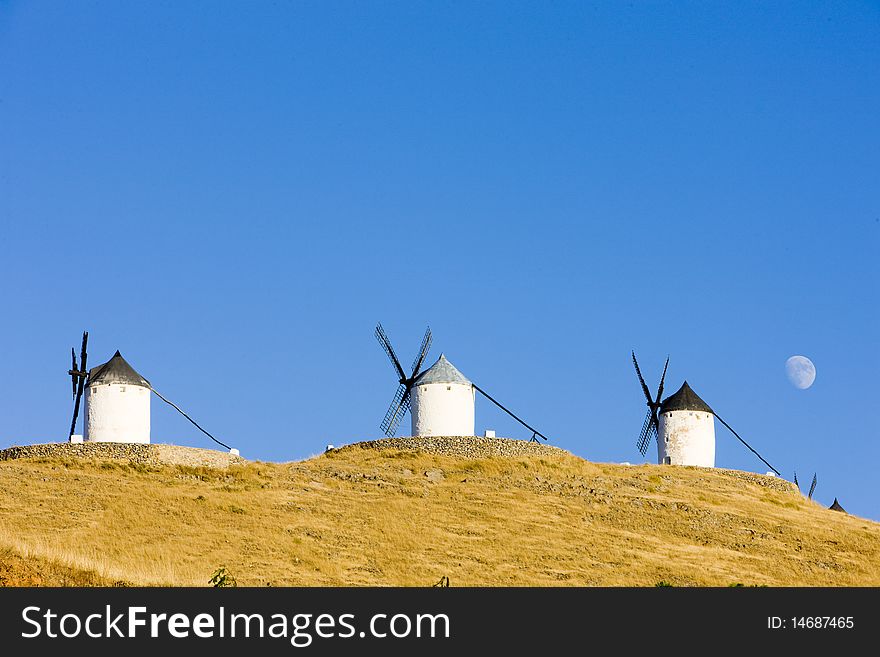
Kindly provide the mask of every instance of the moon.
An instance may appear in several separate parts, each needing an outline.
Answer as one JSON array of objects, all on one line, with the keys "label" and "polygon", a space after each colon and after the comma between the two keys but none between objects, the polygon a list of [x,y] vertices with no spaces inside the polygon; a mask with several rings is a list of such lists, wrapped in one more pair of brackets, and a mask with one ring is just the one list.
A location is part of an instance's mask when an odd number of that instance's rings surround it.
[{"label": "moon", "polygon": [[785,364],[786,374],[789,380],[793,386],[801,390],[809,388],[814,383],[816,376],[816,369],[812,361],[807,357],[800,355],[794,355],[787,359]]}]

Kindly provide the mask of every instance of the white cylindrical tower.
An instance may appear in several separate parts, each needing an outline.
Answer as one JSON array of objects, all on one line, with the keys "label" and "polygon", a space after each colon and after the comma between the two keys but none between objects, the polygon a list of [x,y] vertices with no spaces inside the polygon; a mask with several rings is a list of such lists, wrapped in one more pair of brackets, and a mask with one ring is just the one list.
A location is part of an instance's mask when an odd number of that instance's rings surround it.
[{"label": "white cylindrical tower", "polygon": [[136,372],[117,351],[110,361],[89,371],[85,392],[84,437],[85,442],[111,442],[148,444],[150,440],[150,399],[151,387],[148,381]]},{"label": "white cylindrical tower", "polygon": [[678,391],[662,402],[659,411],[658,462],[662,464],[715,467],[715,444],[714,415],[711,409],[689,386],[686,380]]},{"label": "white cylindrical tower", "polygon": [[412,436],[473,436],[475,423],[474,416],[475,391],[472,383],[441,354],[436,363],[414,380],[411,395]]}]

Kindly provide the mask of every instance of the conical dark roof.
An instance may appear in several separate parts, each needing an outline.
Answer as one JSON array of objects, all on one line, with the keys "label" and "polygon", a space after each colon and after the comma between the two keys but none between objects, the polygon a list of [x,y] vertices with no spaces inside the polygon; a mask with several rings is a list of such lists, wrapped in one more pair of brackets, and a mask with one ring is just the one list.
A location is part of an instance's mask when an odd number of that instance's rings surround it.
[{"label": "conical dark roof", "polygon": [[117,350],[113,357],[107,362],[99,366],[90,369],[87,385],[108,384],[113,384],[117,383],[140,386],[150,388],[150,383],[133,369],[131,365],[122,357],[121,353]]},{"label": "conical dark roof", "polygon": [[686,380],[679,390],[669,397],[662,401],[660,408],[660,413],[683,410],[698,411],[713,413],[712,409],[692,390]]},{"label": "conical dark roof", "polygon": [[841,512],[846,513],[845,509],[840,505],[836,497],[835,497],[833,502],[829,509]]}]

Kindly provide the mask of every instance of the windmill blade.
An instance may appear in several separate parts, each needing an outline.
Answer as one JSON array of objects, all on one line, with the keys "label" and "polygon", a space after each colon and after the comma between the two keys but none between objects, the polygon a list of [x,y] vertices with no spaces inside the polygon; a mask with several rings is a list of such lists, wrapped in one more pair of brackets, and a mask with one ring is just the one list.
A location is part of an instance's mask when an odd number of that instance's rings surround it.
[{"label": "windmill blade", "polygon": [[644,394],[646,398],[649,405],[653,403],[649,390],[646,384],[639,367],[634,351],[632,351],[632,358],[635,369]]},{"label": "windmill blade", "polygon": [[[652,423],[652,425],[649,431],[648,446],[652,443],[656,443],[659,441],[658,428],[656,421]],[[646,448],[647,451],[647,445]]]},{"label": "windmill blade", "polygon": [[411,378],[415,378],[419,371],[431,346],[432,340],[432,334],[429,326],[428,327],[422,341],[418,355],[413,362]]},{"label": "windmill blade", "polygon": [[80,377],[74,404],[73,416],[69,435],[74,435],[77,421],[79,412],[81,406],[85,383],[85,378]]},{"label": "windmill blade", "polygon": [[661,378],[655,403],[658,404],[661,402],[663,393],[664,387],[665,378],[669,362],[669,357],[667,357],[663,372]]},{"label": "windmill blade", "polygon": [[390,406],[380,426],[385,435],[389,437],[394,436],[403,417],[410,408],[410,388],[403,384],[400,385]]},{"label": "windmill blade", "polygon": [[405,373],[380,322],[376,327],[375,334],[380,343],[391,361],[394,368],[401,382],[407,378]]},{"label": "windmill blade", "polygon": [[411,409],[411,398],[409,394],[407,394],[400,405],[397,413],[392,421],[388,426],[386,435],[393,437],[397,432],[400,424],[406,415]]},{"label": "windmill blade", "polygon": [[74,373],[78,371],[75,350],[72,346],[71,350],[72,364],[70,373],[72,381],[72,399],[75,399],[77,386],[77,375]]},{"label": "windmill blade", "polygon": [[817,484],[817,475],[818,474],[814,473],[808,495],[808,499],[811,499]]},{"label": "windmill blade", "polygon": [[[73,374],[72,376],[76,384],[76,390],[73,413],[69,436],[74,435],[80,407],[88,370],[87,369],[87,348],[88,332],[84,332],[83,335],[81,350],[81,369],[78,374]],[[76,372],[76,367],[73,371]]]},{"label": "windmill blade", "polygon": [[80,360],[83,373],[87,373],[88,370],[86,369],[87,365],[86,363],[87,359],[87,349],[88,333],[86,330],[83,334],[81,349],[81,356]]},{"label": "windmill blade", "polygon": [[800,491],[800,488],[797,476],[796,471],[794,473],[794,477],[793,479],[796,486]]},{"label": "windmill blade", "polygon": [[77,399],[74,406],[72,420],[69,433],[69,437],[74,435],[79,411],[79,405],[80,403],[78,399]]},{"label": "windmill blade", "polygon": [[656,429],[654,422],[653,412],[650,408],[647,414],[637,443],[637,447],[641,455],[644,456],[651,441],[652,437],[656,436]]}]

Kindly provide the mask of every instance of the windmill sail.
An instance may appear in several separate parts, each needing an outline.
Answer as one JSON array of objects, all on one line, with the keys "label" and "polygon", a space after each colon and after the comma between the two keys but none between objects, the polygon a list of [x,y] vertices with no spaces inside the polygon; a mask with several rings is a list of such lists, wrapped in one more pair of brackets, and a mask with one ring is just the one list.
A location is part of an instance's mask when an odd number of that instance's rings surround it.
[{"label": "windmill sail", "polygon": [[72,369],[68,372],[72,379],[74,394],[74,406],[72,420],[69,433],[69,437],[74,435],[86,380],[88,376],[87,361],[87,350],[88,332],[84,331],[82,339],[80,365],[77,365],[75,352],[72,347]]},{"label": "windmill sail", "polygon": [[651,441],[657,434],[657,430],[654,425],[653,418],[653,411],[649,409],[646,415],[642,430],[637,443],[637,447],[640,453],[644,456]]},{"label": "windmill sail", "polygon": [[389,437],[393,437],[396,433],[402,419],[410,409],[413,382],[418,375],[432,343],[432,334],[429,326],[426,330],[418,352],[413,362],[411,374],[408,376],[404,370],[382,325],[378,323],[375,329],[376,337],[389,359],[398,377],[399,386],[389,408],[384,417],[380,427],[384,434]]},{"label": "windmill sail", "polygon": [[646,454],[648,447],[653,439],[655,442],[659,437],[659,422],[658,411],[664,388],[665,378],[669,362],[669,356],[666,360],[658,388],[656,398],[652,398],[650,391],[646,383],[639,367],[634,350],[632,353],[632,359],[639,381],[649,409],[637,442],[637,448],[642,456]]},{"label": "windmill sail", "polygon": [[78,381],[78,377],[74,373],[79,371],[78,369],[76,356],[74,348],[72,346],[71,351],[72,362],[71,369],[68,374],[71,374],[72,392],[72,399],[75,400],[77,388]]},{"label": "windmill sail", "polygon": [[418,355],[413,361],[411,378],[415,378],[418,374],[424,362],[432,342],[432,334],[429,326],[428,327],[422,341]]},{"label": "windmill sail", "polygon": [[644,394],[649,403],[652,403],[651,395],[639,367],[634,351],[632,353],[632,358],[635,369]]},{"label": "windmill sail", "polygon": [[405,385],[400,385],[380,427],[385,434],[390,437],[395,434],[400,423],[406,412],[409,408],[409,391]]},{"label": "windmill sail", "polygon": [[380,322],[376,327],[375,334],[378,340],[383,347],[402,383],[406,379],[406,375]]}]

